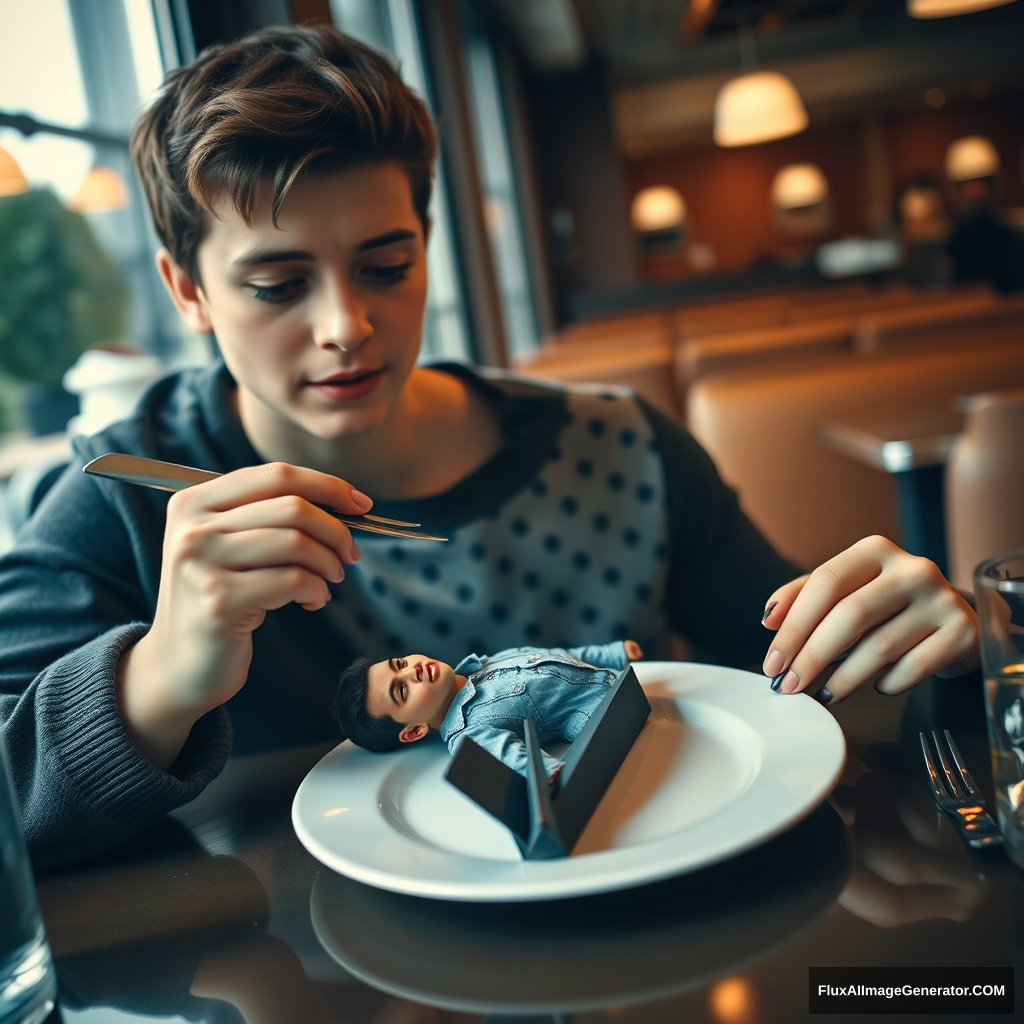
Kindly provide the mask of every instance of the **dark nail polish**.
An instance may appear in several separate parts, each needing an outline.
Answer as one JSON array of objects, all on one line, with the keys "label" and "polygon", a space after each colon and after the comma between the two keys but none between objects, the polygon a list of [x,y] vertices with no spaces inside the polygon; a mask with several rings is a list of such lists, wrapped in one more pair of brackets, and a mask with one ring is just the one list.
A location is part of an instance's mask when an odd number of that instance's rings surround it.
[{"label": "dark nail polish", "polygon": [[770,604],[766,609],[762,618],[761,623],[763,625],[771,614],[778,604],[778,600]]},{"label": "dark nail polish", "polygon": [[771,689],[774,691],[778,691],[780,685],[786,674],[786,671],[783,671],[773,678],[771,682]]},{"label": "dark nail polish", "polygon": [[815,700],[816,700],[823,705],[827,705],[833,699],[833,695],[827,687],[822,687],[813,695]]}]

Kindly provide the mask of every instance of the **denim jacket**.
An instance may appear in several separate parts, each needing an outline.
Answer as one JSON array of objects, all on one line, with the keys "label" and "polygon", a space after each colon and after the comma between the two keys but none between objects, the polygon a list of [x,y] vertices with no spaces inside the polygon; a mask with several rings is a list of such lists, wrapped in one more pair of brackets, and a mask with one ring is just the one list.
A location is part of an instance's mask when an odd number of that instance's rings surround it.
[{"label": "denim jacket", "polygon": [[[488,656],[469,655],[454,668],[456,675],[466,675],[466,684],[457,692],[439,729],[452,755],[466,735],[511,768],[525,775],[527,760],[522,719],[532,719],[541,744],[555,740],[571,741],[578,735],[628,661],[622,641],[567,649],[513,648]],[[565,763],[545,753],[544,764],[549,778]]]}]

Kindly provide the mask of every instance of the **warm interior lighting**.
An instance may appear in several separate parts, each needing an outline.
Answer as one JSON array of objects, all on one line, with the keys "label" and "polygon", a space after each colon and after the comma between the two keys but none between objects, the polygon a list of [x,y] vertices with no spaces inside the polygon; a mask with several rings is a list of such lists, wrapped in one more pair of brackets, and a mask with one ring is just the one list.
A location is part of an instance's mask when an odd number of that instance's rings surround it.
[{"label": "warm interior lighting", "polygon": [[1000,160],[997,152],[991,141],[985,136],[978,135],[960,138],[950,144],[945,153],[945,173],[948,180],[956,182],[988,177],[996,174],[1000,168]]},{"label": "warm interior lighting", "polygon": [[911,17],[919,19],[931,19],[948,17],[975,12],[1004,5],[1013,2],[1013,0],[907,0],[907,12]]},{"label": "warm interior lighting", "polygon": [[734,976],[722,979],[713,986],[710,992],[710,1004],[715,1019],[723,1024],[749,1024],[755,1016],[755,1004],[754,995],[750,983],[744,978]]},{"label": "warm interior lighting", "polygon": [[630,210],[630,221],[633,229],[642,234],[669,230],[681,227],[686,218],[687,210],[684,198],[674,187],[664,185],[642,189],[633,199]]},{"label": "warm interior lighting", "polygon": [[30,186],[15,158],[6,149],[0,148],[0,196],[7,196],[20,194],[28,191]]},{"label": "warm interior lighting", "polygon": [[819,167],[810,163],[801,163],[786,166],[777,171],[773,179],[771,189],[771,199],[774,206],[781,210],[791,210],[812,206],[822,201],[828,196],[829,190],[827,180]]},{"label": "warm interior lighting", "polygon": [[77,192],[68,203],[69,208],[81,213],[91,214],[110,212],[127,207],[129,199],[126,187],[120,175],[112,168],[104,166],[96,166],[91,169],[83,180]]},{"label": "warm interior lighting", "polygon": [[714,113],[714,141],[722,147],[744,146],[794,135],[804,130],[808,124],[808,116],[798,92],[792,82],[785,76],[776,72],[764,71],[740,76],[727,82],[718,92]]}]

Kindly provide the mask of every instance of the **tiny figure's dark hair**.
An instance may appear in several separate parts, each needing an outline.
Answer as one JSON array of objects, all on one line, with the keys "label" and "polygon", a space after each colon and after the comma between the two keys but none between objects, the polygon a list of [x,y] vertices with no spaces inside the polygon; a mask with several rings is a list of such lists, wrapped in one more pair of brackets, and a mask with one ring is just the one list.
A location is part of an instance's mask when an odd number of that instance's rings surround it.
[{"label": "tiny figure's dark hair", "polygon": [[369,658],[359,657],[341,673],[333,710],[335,718],[349,740],[358,746],[374,752],[384,752],[396,749],[401,745],[399,735],[404,726],[389,716],[379,718],[371,716],[367,708],[368,673],[372,663]]}]

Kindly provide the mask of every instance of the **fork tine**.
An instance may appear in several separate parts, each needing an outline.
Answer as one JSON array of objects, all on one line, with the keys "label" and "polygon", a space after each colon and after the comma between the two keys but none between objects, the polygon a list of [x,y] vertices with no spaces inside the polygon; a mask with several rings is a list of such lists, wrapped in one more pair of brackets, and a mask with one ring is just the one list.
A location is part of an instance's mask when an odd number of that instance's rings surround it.
[{"label": "fork tine", "polygon": [[974,781],[965,763],[959,750],[948,729],[945,729],[944,734],[951,756],[971,795],[980,802],[984,801],[983,796],[979,788]]},{"label": "fork tine", "polygon": [[933,730],[932,735],[936,751],[939,757],[948,786],[955,799],[962,801],[967,801],[969,797],[960,778],[954,769],[953,765],[944,745],[941,741],[937,732]]},{"label": "fork tine", "polygon": [[927,739],[923,731],[919,735],[923,754],[935,800],[940,802],[950,800],[942,779],[937,769],[928,745]]}]

